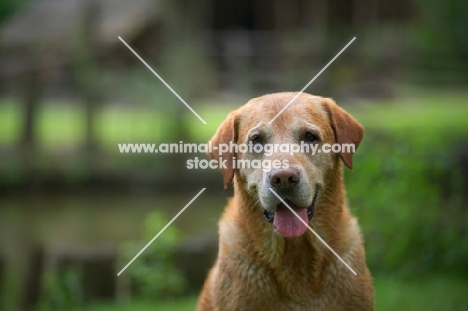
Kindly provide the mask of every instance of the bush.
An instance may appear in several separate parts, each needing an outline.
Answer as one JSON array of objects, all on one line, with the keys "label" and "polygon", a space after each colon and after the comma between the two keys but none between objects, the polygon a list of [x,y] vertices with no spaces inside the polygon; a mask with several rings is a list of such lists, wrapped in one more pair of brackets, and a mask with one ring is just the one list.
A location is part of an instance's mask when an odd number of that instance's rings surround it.
[{"label": "bush", "polygon": [[[159,301],[164,299],[173,298],[183,293],[186,288],[186,281],[181,271],[176,267],[174,259],[174,247],[180,239],[180,233],[175,226],[169,226],[132,264],[128,269],[131,276],[133,288],[136,290],[136,295],[142,298]],[[163,213],[159,212],[152,212],[146,217],[143,235],[144,243],[134,242],[127,243],[124,247],[123,252],[124,261],[128,262],[169,222]]]},{"label": "bush", "polygon": [[64,311],[77,310],[77,308],[83,305],[83,291],[81,287],[81,282],[79,274],[73,267],[68,267],[52,273],[46,273],[44,276],[44,289],[37,310],[40,311]]},{"label": "bush", "polygon": [[448,138],[428,140],[425,131],[410,130],[383,133],[375,133],[364,141],[355,157],[355,172],[346,171],[347,186],[351,209],[359,219],[366,241],[367,260],[372,271],[398,273],[405,275],[438,271],[453,272],[468,274],[468,267],[465,262],[468,257],[468,236],[466,236],[468,215],[462,204],[463,193],[460,169],[453,154],[455,139]]}]

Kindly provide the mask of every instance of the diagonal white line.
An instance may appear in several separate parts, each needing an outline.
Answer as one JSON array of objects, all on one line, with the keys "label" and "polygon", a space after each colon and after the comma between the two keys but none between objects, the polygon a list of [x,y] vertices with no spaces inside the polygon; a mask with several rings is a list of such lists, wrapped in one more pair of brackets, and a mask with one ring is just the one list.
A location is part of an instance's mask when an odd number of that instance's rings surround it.
[{"label": "diagonal white line", "polygon": [[197,198],[203,192],[207,189],[203,188],[177,215],[175,215],[169,223],[142,249],[117,275],[118,276],[127,269],[127,267],[131,265],[135,259],[136,259],[155,241],[172,223],[172,222],[180,216]]},{"label": "diagonal white line", "polygon": [[301,91],[297,93],[291,101],[279,112],[278,113],[268,124],[270,124],[294,102],[300,94],[304,92],[304,90],[308,87],[315,81],[317,77],[321,75],[326,68],[328,68],[329,65],[334,62],[339,55],[347,49],[356,38],[355,36],[335,57],[307,84]]},{"label": "diagonal white line", "polygon": [[193,108],[188,105],[172,88],[168,83],[149,66],[132,48],[119,36],[118,39],[120,39],[123,44],[144,64],[167,88],[184,104],[192,113],[200,119],[200,121],[206,125],[207,123],[195,112]]},{"label": "diagonal white line", "polygon": [[316,237],[334,254],[354,275],[357,275],[357,273],[339,256],[322,238],[304,221],[287,203],[271,188],[268,189],[288,208]]}]

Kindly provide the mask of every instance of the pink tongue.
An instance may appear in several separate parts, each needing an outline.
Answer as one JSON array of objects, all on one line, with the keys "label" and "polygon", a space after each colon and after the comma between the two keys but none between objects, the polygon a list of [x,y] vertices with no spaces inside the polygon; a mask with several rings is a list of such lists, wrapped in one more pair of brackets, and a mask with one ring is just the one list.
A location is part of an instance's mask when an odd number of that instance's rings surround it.
[{"label": "pink tongue", "polygon": [[[297,216],[292,213],[288,208],[282,204],[278,206],[278,207],[275,213],[273,225],[284,237],[296,237],[300,236],[306,232],[307,228],[302,221],[300,221]],[[296,208],[293,206],[291,206],[304,222],[308,224],[308,217],[306,208]]]}]

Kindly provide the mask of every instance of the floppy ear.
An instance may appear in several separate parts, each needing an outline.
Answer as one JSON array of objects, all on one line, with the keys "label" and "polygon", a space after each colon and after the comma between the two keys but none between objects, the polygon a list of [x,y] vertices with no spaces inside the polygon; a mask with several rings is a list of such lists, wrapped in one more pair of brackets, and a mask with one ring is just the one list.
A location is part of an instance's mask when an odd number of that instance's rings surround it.
[{"label": "floppy ear", "polygon": [[[324,98],[324,105],[328,112],[330,120],[330,122],[335,134],[336,143],[341,144],[354,144],[356,151],[363,137],[364,129],[359,122],[355,119],[348,113],[337,105],[333,100],[329,98]],[[354,152],[342,152],[338,154],[342,161],[348,168],[352,169],[352,157]]]},{"label": "floppy ear", "polygon": [[237,143],[237,116],[236,111],[231,111],[227,117],[219,127],[214,135],[211,139],[212,145],[212,150],[208,152],[209,158],[219,161],[221,157],[222,161],[226,160],[226,167],[222,167],[220,168],[223,175],[224,188],[227,188],[232,181],[234,176],[234,169],[232,163],[233,159],[235,155],[231,149],[221,155],[219,154],[220,152],[219,148],[220,144],[225,144],[229,145],[230,142]]}]

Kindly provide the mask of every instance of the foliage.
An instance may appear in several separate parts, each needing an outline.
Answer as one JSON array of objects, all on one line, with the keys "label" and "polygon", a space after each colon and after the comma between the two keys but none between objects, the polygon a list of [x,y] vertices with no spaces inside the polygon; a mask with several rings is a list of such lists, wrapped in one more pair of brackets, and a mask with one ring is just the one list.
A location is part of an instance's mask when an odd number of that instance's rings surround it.
[{"label": "foliage", "polygon": [[419,21],[413,24],[416,31],[414,39],[416,49],[419,49],[419,53],[415,53],[415,61],[419,62],[423,62],[425,67],[431,69],[458,71],[461,74],[463,74],[466,82],[467,77],[466,72],[466,62],[465,60],[468,56],[468,29],[466,26],[466,19],[468,15],[468,2],[450,0],[446,1],[428,0],[416,0],[415,3],[419,13]]},{"label": "foliage", "polygon": [[468,292],[468,283],[463,278],[455,277],[448,275],[432,275],[419,278],[414,278],[410,280],[404,280],[389,276],[384,277],[380,276],[375,277],[374,281],[375,291],[375,310],[383,311],[386,310],[423,310],[427,311],[452,310],[465,310],[468,303],[466,292]]},{"label": "foliage", "polygon": [[186,297],[180,298],[176,300],[169,300],[160,302],[156,302],[149,300],[140,299],[136,299],[131,302],[118,305],[111,303],[102,303],[91,305],[84,309],[79,311],[132,311],[136,310],[141,311],[155,311],[153,310],[162,311],[191,311],[195,310],[196,301],[198,297],[192,296],[190,297]]},{"label": "foliage", "polygon": [[[18,280],[19,278],[17,274],[13,269],[8,270],[10,271],[5,271],[4,276],[3,280],[0,280],[0,310],[8,310],[13,309],[15,305],[17,305],[20,295],[20,288]],[[4,264],[1,261],[0,264]]]},{"label": "foliage", "polygon": [[[176,267],[174,259],[174,246],[179,241],[180,233],[174,226],[169,226],[132,264],[128,271],[131,275],[132,281],[136,285],[137,295],[144,298],[159,301],[180,295],[186,288],[186,281],[181,271]],[[169,222],[162,212],[152,212],[146,217],[143,235],[144,242],[149,241]],[[126,244],[123,250],[123,256],[127,262],[132,259],[142,248],[141,242],[131,242]]]},{"label": "foliage", "polygon": [[[411,280],[403,280],[391,277],[376,276],[374,280],[375,292],[375,309],[380,311],[407,310],[422,310],[429,311],[452,310],[465,310],[468,303],[466,292],[468,292],[468,283],[462,279],[453,277],[448,275],[437,275],[429,277],[419,278]],[[193,311],[195,308],[197,297],[185,297],[177,300],[168,301],[156,304],[152,301],[136,300],[128,304],[117,305],[106,303],[102,303],[89,306],[81,311],[131,311],[135,310],[144,311],[156,310],[161,311]]]},{"label": "foliage", "polygon": [[32,1],[30,0],[2,0],[0,4],[0,25],[2,25],[5,20],[6,20],[21,9],[30,2]]},{"label": "foliage", "polygon": [[[425,38],[426,47],[437,51],[442,48],[449,49],[451,48],[459,50],[460,55],[467,55],[468,51],[468,30],[466,27],[466,18],[468,15],[468,2],[448,0],[443,2],[434,0],[427,1],[417,0],[416,3],[421,13],[422,18],[425,23]],[[444,43],[449,47],[438,46],[437,43]],[[424,31],[422,27],[420,31]],[[428,33],[432,31],[432,35]]]},{"label": "foliage", "polygon": [[39,311],[66,311],[75,310],[83,304],[83,295],[79,273],[71,267],[69,267],[57,272],[46,273],[44,279],[44,291],[37,309]]},{"label": "foliage", "polygon": [[424,130],[412,129],[412,131],[388,131],[384,134],[375,132],[359,147],[355,164],[356,172],[347,172],[347,188],[352,210],[358,217],[365,236],[368,262],[371,270],[389,273],[397,272],[403,275],[412,275],[437,271],[449,271],[468,274],[468,267],[465,262],[468,257],[468,240],[467,233],[468,213],[463,203],[462,179],[456,158],[453,154],[457,139],[448,137],[428,139]]}]

